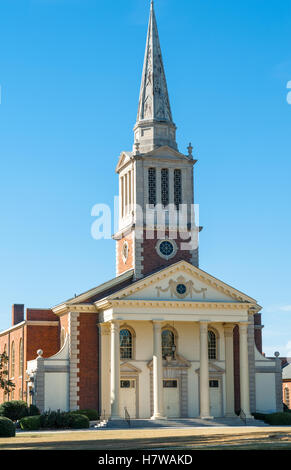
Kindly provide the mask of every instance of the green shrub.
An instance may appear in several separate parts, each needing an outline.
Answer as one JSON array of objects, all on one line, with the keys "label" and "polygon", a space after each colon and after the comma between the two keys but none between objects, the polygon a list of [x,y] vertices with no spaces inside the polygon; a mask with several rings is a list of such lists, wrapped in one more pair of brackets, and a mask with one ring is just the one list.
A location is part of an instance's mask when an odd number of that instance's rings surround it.
[{"label": "green shrub", "polygon": [[0,416],[3,416],[12,420],[13,421],[19,420],[24,417],[28,415],[28,409],[27,404],[25,401],[19,400],[15,400],[13,401],[9,401],[5,402],[0,405]]},{"label": "green shrub", "polygon": [[76,429],[84,429],[89,428],[89,418],[86,416],[82,414],[71,413],[67,413],[67,424],[69,428]]},{"label": "green shrub", "polygon": [[22,430],[39,430],[41,426],[40,419],[41,418],[40,415],[35,415],[37,416],[29,416],[25,417],[20,420],[20,426]]},{"label": "green shrub", "polygon": [[32,404],[32,405],[29,406],[28,411],[28,416],[34,416],[42,414],[40,412],[40,411],[37,406]]},{"label": "green shrub", "polygon": [[289,413],[280,412],[276,413],[273,413],[265,415],[265,419],[264,417],[265,422],[271,425],[291,425],[291,414]]},{"label": "green shrub", "polygon": [[69,413],[78,414],[84,415],[88,417],[89,421],[95,421],[99,420],[99,413],[97,410],[91,409],[87,409],[89,410],[80,410],[72,411]]},{"label": "green shrub", "polygon": [[0,437],[14,437],[15,435],[15,427],[13,421],[8,418],[1,416],[0,419]]},{"label": "green shrub", "polygon": [[67,422],[66,417],[66,413],[59,410],[57,411],[49,411],[51,410],[44,412],[40,417],[40,423],[42,428],[55,429],[61,429],[67,427],[66,422]]},{"label": "green shrub", "polygon": [[260,420],[264,421],[266,416],[266,414],[262,413],[254,412],[256,413],[252,413],[254,417],[256,420]]}]

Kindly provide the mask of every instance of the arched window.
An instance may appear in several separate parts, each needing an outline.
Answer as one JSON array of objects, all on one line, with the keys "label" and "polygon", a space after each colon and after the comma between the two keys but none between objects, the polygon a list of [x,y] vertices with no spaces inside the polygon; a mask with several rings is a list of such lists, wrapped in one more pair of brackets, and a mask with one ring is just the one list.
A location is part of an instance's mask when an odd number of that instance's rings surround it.
[{"label": "arched window", "polygon": [[14,377],[15,373],[15,346],[14,342],[12,342],[11,349],[11,377]]},{"label": "arched window", "polygon": [[120,358],[123,359],[132,359],[133,355],[133,350],[132,352],[133,347],[132,334],[130,330],[128,329],[121,329],[120,332]]},{"label": "arched window", "polygon": [[208,333],[208,357],[210,360],[213,359],[217,359],[217,342],[216,335],[213,330],[209,330]]},{"label": "arched window", "polygon": [[23,370],[23,342],[21,337],[19,344],[19,376],[22,376]]},{"label": "arched window", "polygon": [[174,333],[170,330],[166,329],[162,331],[162,355],[164,359],[168,356],[169,356],[173,358],[175,357],[176,344],[175,346],[175,337]]}]

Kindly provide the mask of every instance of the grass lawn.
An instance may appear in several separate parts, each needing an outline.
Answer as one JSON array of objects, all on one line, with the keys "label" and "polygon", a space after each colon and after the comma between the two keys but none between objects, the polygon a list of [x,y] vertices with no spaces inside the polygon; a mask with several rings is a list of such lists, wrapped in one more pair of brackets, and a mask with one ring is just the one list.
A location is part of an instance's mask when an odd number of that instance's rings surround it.
[{"label": "grass lawn", "polygon": [[291,426],[283,426],[285,427],[251,428],[212,428],[170,429],[106,430],[51,432],[33,432],[17,433],[15,438],[0,438],[0,450],[116,450],[183,449],[213,449],[217,450],[238,449],[249,449],[253,450],[262,449],[291,449]]}]

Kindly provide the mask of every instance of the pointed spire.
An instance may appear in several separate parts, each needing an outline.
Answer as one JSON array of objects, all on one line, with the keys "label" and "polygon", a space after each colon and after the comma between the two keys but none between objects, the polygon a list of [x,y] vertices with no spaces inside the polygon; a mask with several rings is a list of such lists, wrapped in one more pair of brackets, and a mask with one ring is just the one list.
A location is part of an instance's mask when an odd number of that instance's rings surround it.
[{"label": "pointed spire", "polygon": [[[140,127],[149,126],[153,129],[152,138],[152,143],[149,142],[150,132],[147,132],[147,144],[144,150],[149,151],[158,146],[165,145],[170,145],[171,147],[178,148],[175,139],[175,133],[176,127],[173,123],[165,74],[161,50],[153,0],[151,0],[150,15],[142,77],[138,110],[137,121],[134,131]],[[143,148],[143,136],[142,132],[135,132],[135,140],[138,140]]]}]

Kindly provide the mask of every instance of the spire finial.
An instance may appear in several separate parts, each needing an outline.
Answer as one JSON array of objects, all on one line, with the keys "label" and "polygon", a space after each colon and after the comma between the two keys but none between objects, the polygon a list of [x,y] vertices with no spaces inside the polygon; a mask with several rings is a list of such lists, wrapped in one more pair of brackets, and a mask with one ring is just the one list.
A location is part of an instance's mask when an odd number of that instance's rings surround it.
[{"label": "spire finial", "polygon": [[[135,129],[135,142],[140,142],[140,152],[149,151],[158,146],[167,145],[176,149],[177,145],[175,139],[175,135],[176,127],[173,122],[162,56],[159,38],[157,23],[154,10],[154,0],[151,0],[151,5],[145,54],[137,118]],[[137,130],[145,127],[146,125],[147,129]]]}]

